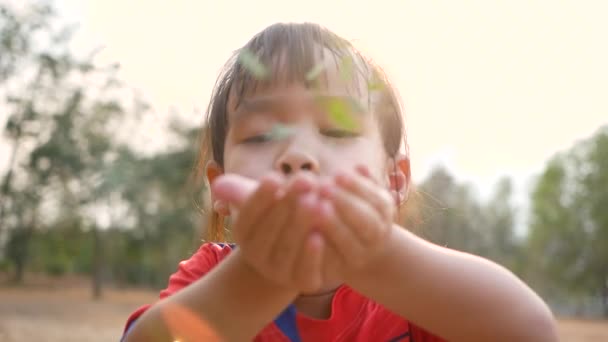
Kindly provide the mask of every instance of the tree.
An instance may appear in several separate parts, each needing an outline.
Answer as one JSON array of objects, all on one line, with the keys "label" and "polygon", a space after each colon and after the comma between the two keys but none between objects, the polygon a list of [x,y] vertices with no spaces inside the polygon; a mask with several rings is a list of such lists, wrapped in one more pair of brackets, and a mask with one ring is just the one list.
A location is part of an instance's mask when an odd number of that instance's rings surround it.
[{"label": "tree", "polygon": [[[32,235],[36,230],[54,227],[54,222],[64,222],[68,216],[93,230],[94,270],[94,295],[100,296],[101,253],[102,247],[97,224],[87,212],[113,191],[100,181],[117,144],[112,138],[113,131],[126,112],[115,91],[121,87],[115,76],[117,66],[97,66],[94,62],[95,53],[82,57],[75,56],[69,45],[73,30],[58,21],[51,6],[32,4],[19,11],[5,4],[0,6],[0,31],[3,54],[0,58],[0,92],[6,99],[1,105],[10,111],[4,133],[12,147],[8,170],[2,180],[0,208],[0,242],[3,233],[8,235],[6,255],[15,265],[15,281],[22,281]],[[57,209],[44,212],[44,207]]]},{"label": "tree", "polygon": [[545,281],[536,280],[550,295],[597,295],[602,298],[605,316],[608,316],[608,243],[608,215],[605,208],[608,208],[608,192],[605,187],[608,182],[608,127],[603,127],[592,137],[575,145],[568,151],[556,155],[547,165],[536,185],[532,194],[532,206],[530,232],[527,243],[530,259],[536,261],[532,266],[532,271],[540,275]]},{"label": "tree", "polygon": [[483,215],[485,242],[484,250],[482,254],[486,257],[497,262],[513,271],[519,271],[520,265],[521,249],[521,245],[515,233],[515,225],[516,211],[512,203],[512,196],[513,188],[510,178],[504,177],[496,184],[493,196],[490,199],[483,207]]},{"label": "tree", "polygon": [[[149,108],[136,94],[132,106],[122,99],[132,94],[116,79],[116,66],[100,66],[95,63],[95,53],[79,58],[70,49],[71,29],[59,21],[51,5],[30,4],[19,10],[8,5],[0,4],[0,94],[4,101],[0,101],[0,107],[9,113],[3,133],[12,150],[8,170],[2,177],[0,187],[0,259],[6,257],[14,270],[14,280],[21,281],[28,263],[54,274],[73,271],[91,274],[93,295],[100,297],[102,280],[107,279],[128,283],[163,285],[179,260],[193,252],[200,242],[199,221],[194,208],[195,201],[187,181],[195,161],[198,130],[173,122],[170,132],[180,144],[169,151],[145,157],[136,153],[133,146],[115,139],[115,132],[123,128],[129,119],[136,125]],[[77,247],[64,247],[60,241],[67,235]]]},{"label": "tree", "polygon": [[480,255],[483,249],[483,230],[484,226],[481,208],[474,195],[472,188],[465,184],[458,184],[445,168],[437,167],[419,186],[420,197],[418,206],[423,208],[420,235],[440,245]]}]

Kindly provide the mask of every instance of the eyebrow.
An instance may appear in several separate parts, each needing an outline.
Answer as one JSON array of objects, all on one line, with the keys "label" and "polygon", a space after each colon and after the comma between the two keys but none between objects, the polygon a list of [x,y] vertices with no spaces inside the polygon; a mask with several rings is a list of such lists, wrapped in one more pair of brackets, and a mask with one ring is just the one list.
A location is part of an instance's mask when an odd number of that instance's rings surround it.
[{"label": "eyebrow", "polygon": [[253,113],[262,112],[266,112],[275,110],[281,106],[283,101],[277,97],[261,96],[263,97],[258,97],[248,98],[242,99],[239,107],[236,111],[255,112]]},{"label": "eyebrow", "polygon": [[[241,99],[239,104],[235,111],[231,114],[234,121],[239,121],[248,114],[271,114],[275,113],[285,106],[286,101],[288,100],[286,96],[275,95],[273,96],[260,96]],[[311,102],[316,104],[323,103],[329,103],[333,101],[340,101],[349,105],[354,112],[361,114],[365,113],[366,111],[363,104],[358,102],[354,97],[343,95],[317,95],[310,98]]]},{"label": "eyebrow", "polygon": [[232,114],[233,119],[236,121],[243,118],[247,114],[260,114],[276,112],[282,105],[283,101],[275,96],[272,97],[268,96],[259,96],[261,97],[244,98],[240,100],[237,108]]}]

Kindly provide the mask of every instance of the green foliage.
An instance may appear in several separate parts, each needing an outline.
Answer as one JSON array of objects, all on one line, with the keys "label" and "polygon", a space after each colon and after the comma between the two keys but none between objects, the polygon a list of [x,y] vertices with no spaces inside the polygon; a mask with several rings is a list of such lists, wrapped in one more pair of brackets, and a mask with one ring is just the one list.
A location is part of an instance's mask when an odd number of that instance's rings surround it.
[{"label": "green foliage", "polygon": [[419,187],[419,191],[423,194],[423,200],[427,208],[423,216],[423,223],[420,230],[422,235],[428,239],[440,245],[477,254],[483,250],[483,232],[484,226],[481,216],[481,209],[470,187],[465,184],[458,184],[445,168],[438,167],[429,175]]},{"label": "green foliage", "polygon": [[11,268],[12,266],[11,262],[7,259],[0,259],[0,273],[7,273],[11,272]]},{"label": "green foliage", "polygon": [[557,296],[566,293],[582,295],[598,295],[604,298],[606,315],[608,315],[608,213],[608,187],[608,127],[603,127],[590,139],[580,142],[571,149],[556,156],[549,162],[539,179],[532,194],[532,206],[530,230],[528,241],[528,252],[533,263],[530,272],[538,274],[537,283],[547,292]]},{"label": "green foliage", "polygon": [[[127,91],[115,77],[116,66],[99,66],[94,60],[94,53],[83,59],[76,58],[69,49],[71,29],[62,27],[51,8],[44,9],[27,5],[23,11],[14,11],[11,6],[2,4],[0,10],[1,55],[0,62],[0,94],[7,95],[0,106],[9,110],[7,124],[3,132],[9,143],[11,153],[8,172],[2,176],[0,199],[0,241],[7,241],[1,260],[7,260],[15,274],[15,280],[20,281],[25,269],[58,275],[68,272],[83,272],[95,275],[96,280],[108,279],[108,269],[114,269],[120,274],[120,268],[147,269],[147,279],[137,278],[143,283],[153,280],[158,284],[177,263],[189,250],[185,248],[180,252],[158,247],[173,240],[170,234],[184,234],[194,241],[195,222],[192,198],[185,184],[194,163],[194,143],[196,136],[192,130],[177,129],[176,134],[189,143],[184,148],[147,158],[139,158],[126,146],[122,146],[114,137],[115,127],[129,116],[137,120],[149,106],[140,101],[132,109],[121,99]],[[102,228],[111,228],[124,234],[129,231],[142,232],[148,244],[141,248],[141,257],[128,265],[111,256],[129,256],[113,248],[115,243]],[[110,215],[109,227],[99,227],[98,211],[104,211]],[[113,206],[126,205],[128,214],[117,214]],[[134,246],[124,242],[124,249]]]},{"label": "green foliage", "polygon": [[503,178],[496,184],[493,196],[487,201],[481,201],[478,197],[475,190],[470,184],[460,183],[443,167],[436,167],[424,181],[418,186],[417,190],[420,195],[414,200],[420,203],[414,203],[420,208],[422,221],[415,230],[418,234],[440,245],[486,257],[504,266],[517,273],[521,273],[522,243],[516,238],[515,229],[516,210],[511,203],[512,191],[511,181],[507,178]]}]

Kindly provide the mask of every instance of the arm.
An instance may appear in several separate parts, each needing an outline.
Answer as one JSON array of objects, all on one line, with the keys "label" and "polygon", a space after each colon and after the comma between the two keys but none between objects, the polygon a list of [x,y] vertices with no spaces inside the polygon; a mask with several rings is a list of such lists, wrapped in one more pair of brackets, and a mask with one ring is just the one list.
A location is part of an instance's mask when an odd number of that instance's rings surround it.
[{"label": "arm", "polygon": [[[239,248],[230,253],[223,261],[204,276],[178,292],[154,305],[139,319],[128,333],[125,341],[173,341],[177,339],[215,341],[220,337],[225,341],[239,341],[250,340],[294,300],[300,289],[317,286],[321,279],[320,270],[322,242],[319,236],[312,235],[308,240],[304,238],[310,229],[311,206],[300,205],[299,196],[310,188],[306,180],[295,176],[290,184],[283,184],[281,179],[268,176],[258,184],[237,176],[226,175],[214,182],[212,188],[216,197],[229,203],[240,210],[232,228]],[[284,196],[278,199],[276,195],[280,187],[285,191]],[[255,230],[264,226],[263,234]]]},{"label": "arm", "polygon": [[[209,340],[218,340],[214,336],[219,336],[225,341],[237,341],[250,340],[282,311],[298,294],[294,291],[280,288],[263,278],[242,259],[239,250],[234,250],[225,260],[203,277],[177,293],[160,301],[148,309],[137,321],[126,337],[126,342],[143,341],[173,341],[177,338],[189,336],[198,337],[205,336]],[[179,327],[167,323],[171,321],[168,313],[174,316],[184,317]],[[199,323],[194,327],[187,322],[194,321]],[[204,332],[201,328],[207,326],[211,331]],[[184,312],[190,312],[185,318]],[[177,327],[181,331],[175,331]]]},{"label": "arm", "polygon": [[349,280],[349,284],[362,293],[402,316],[451,341],[532,341],[537,342],[558,340],[554,318],[546,305],[535,293],[513,274],[502,267],[485,259],[434,245],[419,238],[400,227],[395,226],[385,255],[358,276]]}]

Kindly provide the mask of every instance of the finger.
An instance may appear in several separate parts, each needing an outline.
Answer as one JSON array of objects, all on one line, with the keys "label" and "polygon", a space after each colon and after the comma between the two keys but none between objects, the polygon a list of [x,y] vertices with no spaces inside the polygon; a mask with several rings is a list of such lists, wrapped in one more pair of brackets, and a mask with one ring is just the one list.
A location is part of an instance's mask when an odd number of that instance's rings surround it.
[{"label": "finger", "polygon": [[293,191],[305,192],[314,189],[315,180],[311,174],[305,173],[300,173],[291,178],[287,183],[287,185],[279,190],[276,195],[277,200],[286,196],[288,192]]},{"label": "finger", "polygon": [[296,274],[296,262],[298,258],[305,246],[304,242],[313,229],[313,224],[312,219],[314,211],[313,209],[317,200],[315,194],[311,193],[307,193],[293,201],[292,214],[288,224],[282,232],[279,242],[275,247],[274,258],[276,262],[277,268],[281,268],[287,270],[289,276],[293,279]]},{"label": "finger", "polygon": [[280,185],[280,181],[273,176],[269,176],[262,179],[259,186],[255,191],[243,205],[236,220],[234,229],[235,237],[243,241],[247,241],[250,237],[256,224],[271,207],[275,204],[276,200],[275,195]]},{"label": "finger", "polygon": [[[252,230],[246,248],[248,253],[265,272],[276,273],[276,271],[269,268],[275,268],[273,256],[275,247],[283,230],[289,221],[289,217],[293,214],[292,209],[289,203],[285,201],[277,201],[275,206],[266,212],[264,216],[257,221],[251,224]],[[284,276],[282,280],[287,280]]]},{"label": "finger", "polygon": [[361,175],[367,178],[372,179],[372,176],[370,171],[368,167],[364,165],[357,165],[355,169]]},{"label": "finger", "polygon": [[[390,173],[389,178],[389,182],[390,196],[395,206],[399,206],[404,202],[407,197],[407,193],[404,188],[406,185],[406,179],[405,175],[401,172],[394,171]],[[372,177],[368,167],[364,165],[357,165],[356,168],[357,173],[369,179],[376,184],[378,183]],[[395,207],[392,208],[395,209]]]},{"label": "finger", "polygon": [[344,224],[348,226],[357,238],[364,244],[375,244],[381,236],[382,229],[385,222],[376,209],[360,197],[354,195],[339,187],[333,187],[327,194],[332,203],[336,213]]},{"label": "finger", "polygon": [[290,270],[297,255],[297,253],[307,232],[310,230],[312,225],[311,214],[315,201],[315,197],[311,192],[313,185],[313,180],[310,176],[304,175],[298,175],[292,179],[286,188],[284,197],[280,201],[289,207],[286,211],[290,211],[290,218],[285,226],[282,227],[278,241],[274,245],[274,250],[272,256],[274,264],[280,269]]},{"label": "finger", "polygon": [[357,174],[350,174],[342,171],[335,176],[335,182],[343,189],[371,204],[385,219],[392,219],[394,212],[394,201],[391,196],[390,193],[376,184],[370,179]]},{"label": "finger", "polygon": [[342,263],[346,264],[358,260],[361,254],[364,250],[363,245],[360,240],[352,233],[350,229],[341,219],[337,214],[332,203],[329,200],[323,199],[320,202],[319,209],[317,215],[317,220],[321,233],[326,237],[328,245],[330,244],[342,260]]},{"label": "finger", "polygon": [[211,185],[211,190],[215,199],[229,203],[240,207],[246,199],[254,193],[259,184],[257,181],[234,174],[226,174],[217,178]]},{"label": "finger", "polygon": [[322,264],[324,256],[325,242],[321,234],[317,232],[310,233],[304,242],[302,251],[299,255],[297,267],[297,280],[298,284],[303,284],[302,289],[305,292],[313,292],[319,289],[323,285],[322,268]]},{"label": "finger", "polygon": [[326,242],[325,247],[323,252],[322,275],[323,280],[324,284],[334,284],[338,282],[343,279],[343,275],[341,271],[343,269],[343,265],[342,260],[336,249],[330,242]]},{"label": "finger", "polygon": [[217,200],[213,202],[213,211],[214,211],[220,215],[227,216],[230,214],[229,208],[227,203],[221,200]]}]

